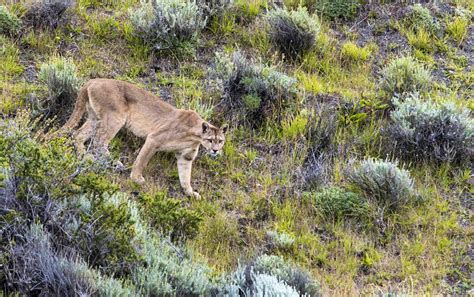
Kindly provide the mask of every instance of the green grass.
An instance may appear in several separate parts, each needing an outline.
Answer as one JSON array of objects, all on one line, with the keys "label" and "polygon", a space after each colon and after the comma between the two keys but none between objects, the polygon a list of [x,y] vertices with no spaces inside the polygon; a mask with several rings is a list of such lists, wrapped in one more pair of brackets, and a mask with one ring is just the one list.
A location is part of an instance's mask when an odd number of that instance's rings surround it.
[{"label": "green grass", "polygon": [[[160,153],[154,157],[145,171],[146,185],[139,186],[129,181],[127,174],[108,169],[106,177],[119,185],[122,191],[155,194],[164,193],[174,201],[180,201],[180,208],[203,215],[194,237],[185,238],[182,243],[201,261],[210,265],[213,276],[218,277],[266,251],[268,230],[287,235],[294,239],[293,245],[272,251],[309,271],[322,285],[325,295],[368,295],[395,292],[415,295],[432,294],[463,295],[473,285],[467,272],[474,264],[466,257],[472,228],[472,212],[459,202],[470,189],[467,180],[471,174],[468,168],[420,163],[404,164],[412,176],[422,201],[378,220],[363,224],[353,220],[332,219],[317,212],[317,207],[302,193],[308,191],[304,176],[307,154],[316,143],[307,135],[322,107],[331,106],[336,121],[335,134],[326,140],[334,145],[320,151],[331,156],[324,186],[347,189],[347,173],[354,161],[370,157],[386,159],[384,130],[389,123],[390,101],[380,91],[380,69],[401,54],[400,47],[376,43],[377,39],[363,46],[356,44],[357,33],[349,32],[347,25],[324,20],[314,48],[298,65],[287,63],[272,51],[260,18],[270,6],[263,0],[240,1],[220,19],[212,19],[194,49],[195,55],[158,55],[134,35],[127,13],[140,1],[134,0],[113,1],[79,0],[77,8],[71,11],[73,22],[52,32],[26,31],[18,38],[0,36],[0,110],[5,117],[15,114],[18,108],[28,106],[28,98],[34,95],[40,101],[47,97],[45,87],[29,71],[37,72],[41,63],[56,55],[74,59],[80,79],[107,77],[129,81],[157,94],[161,91],[174,107],[194,109],[212,123],[221,124],[225,116],[220,112],[221,90],[215,87],[211,70],[215,52],[232,52],[237,50],[265,65],[272,65],[297,79],[298,93],[287,113],[281,115],[282,124],[270,123],[260,129],[232,126],[221,157],[216,160],[201,154],[193,166],[193,186],[202,196],[201,200],[187,198],[180,189],[174,154]],[[448,80],[438,81],[424,94],[438,101],[454,100],[457,104],[474,109],[469,87],[474,76],[468,67],[471,56],[461,48],[467,37],[469,23],[459,16],[446,20],[446,36],[436,36],[423,30],[409,30],[391,16],[393,24],[406,40],[415,59],[432,68],[444,71]],[[127,132],[121,132],[112,143],[112,156],[121,158],[128,169],[131,165],[144,141]],[[151,206],[148,216],[162,207],[147,201]],[[297,7],[299,1],[285,1],[290,7]],[[457,6],[470,7],[465,1],[458,1]]]}]

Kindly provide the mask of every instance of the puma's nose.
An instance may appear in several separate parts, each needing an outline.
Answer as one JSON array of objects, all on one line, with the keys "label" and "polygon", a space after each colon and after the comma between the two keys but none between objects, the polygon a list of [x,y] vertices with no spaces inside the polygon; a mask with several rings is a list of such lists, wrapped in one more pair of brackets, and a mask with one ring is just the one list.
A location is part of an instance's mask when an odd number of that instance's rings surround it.
[{"label": "puma's nose", "polygon": [[217,154],[218,150],[212,150],[213,155],[214,154]]}]

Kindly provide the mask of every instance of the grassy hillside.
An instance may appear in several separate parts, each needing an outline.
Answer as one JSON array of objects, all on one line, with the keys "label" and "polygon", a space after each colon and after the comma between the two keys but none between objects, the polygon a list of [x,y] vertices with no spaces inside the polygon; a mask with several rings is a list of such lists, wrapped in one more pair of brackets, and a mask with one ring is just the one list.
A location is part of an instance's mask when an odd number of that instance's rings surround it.
[{"label": "grassy hillside", "polygon": [[[0,206],[0,285],[3,294],[110,296],[272,296],[447,294],[473,295],[473,151],[474,7],[471,0],[455,0],[432,4],[364,4],[355,0],[274,0],[197,0],[131,0],[21,1],[3,0],[0,9]],[[89,155],[78,156],[69,134],[56,133],[72,111],[78,88],[89,79],[99,77],[128,81],[153,92],[176,107],[195,110],[214,125],[230,124],[222,156],[214,160],[202,152],[194,163],[192,185],[203,196],[199,200],[186,197],[180,188],[174,155],[158,153],[145,169],[146,184],[140,186],[129,179],[130,168],[144,141],[124,130],[110,143],[111,158],[103,157],[89,145]],[[126,168],[115,166],[118,159]]]}]

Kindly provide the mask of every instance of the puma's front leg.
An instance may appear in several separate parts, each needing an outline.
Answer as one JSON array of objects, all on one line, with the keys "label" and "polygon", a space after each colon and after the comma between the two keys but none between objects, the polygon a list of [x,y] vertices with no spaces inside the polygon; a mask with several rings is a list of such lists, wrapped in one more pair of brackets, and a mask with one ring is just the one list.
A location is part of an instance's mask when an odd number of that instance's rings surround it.
[{"label": "puma's front leg", "polygon": [[146,182],[142,174],[143,171],[146,166],[151,158],[155,153],[158,149],[157,142],[153,140],[148,136],[145,143],[141,149],[138,156],[133,165],[130,177],[134,181],[140,184]]},{"label": "puma's front leg", "polygon": [[180,183],[182,187],[187,195],[197,197],[195,198],[200,198],[200,194],[194,191],[193,190],[191,184],[191,176],[192,164],[193,160],[188,160],[182,157],[178,157],[177,161],[179,177]]}]

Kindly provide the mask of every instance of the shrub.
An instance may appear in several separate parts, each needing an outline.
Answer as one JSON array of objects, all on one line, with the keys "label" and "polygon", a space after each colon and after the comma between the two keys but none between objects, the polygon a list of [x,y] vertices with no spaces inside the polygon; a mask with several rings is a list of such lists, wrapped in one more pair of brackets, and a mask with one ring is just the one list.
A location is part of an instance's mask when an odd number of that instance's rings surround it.
[{"label": "shrub", "polygon": [[364,47],[360,47],[355,44],[355,43],[348,41],[343,44],[341,48],[341,53],[343,60],[344,60],[350,63],[360,63],[368,60],[370,56],[370,51],[368,48]]},{"label": "shrub", "polygon": [[288,76],[278,71],[271,67],[256,64],[252,61],[247,59],[239,52],[235,52],[232,57],[217,55],[217,59],[215,67],[215,74],[222,85],[224,95],[220,108],[223,108],[230,121],[234,120],[243,124],[247,123],[254,127],[258,127],[267,121],[281,122],[285,110],[293,104],[297,93],[296,84],[296,79]]},{"label": "shrub", "polygon": [[266,235],[269,245],[270,249],[275,248],[281,250],[290,250],[293,246],[295,239],[294,237],[284,232],[270,231],[268,231]]},{"label": "shrub", "polygon": [[42,63],[39,75],[39,80],[47,85],[49,93],[49,97],[44,104],[45,116],[57,116],[61,122],[65,120],[74,105],[78,89],[80,85],[80,81],[76,75],[76,67],[72,61],[64,58],[55,57],[48,63]]},{"label": "shrub", "polygon": [[404,93],[410,93],[420,91],[428,90],[432,80],[431,73],[411,57],[407,56],[392,60],[386,67],[382,69],[381,76],[382,76],[381,81],[382,88],[390,95],[400,95]]},{"label": "shrub", "polygon": [[349,170],[348,175],[348,180],[354,187],[362,192],[367,198],[375,200],[381,207],[389,210],[393,210],[405,205],[413,199],[415,193],[412,179],[408,171],[398,168],[398,164],[387,161],[369,159],[363,161],[357,166]]},{"label": "shrub", "polygon": [[314,9],[320,13],[325,17],[332,20],[340,18],[347,20],[352,19],[356,15],[359,5],[360,7],[360,2],[357,0],[323,0],[319,1],[314,1]]},{"label": "shrub", "polygon": [[209,296],[213,286],[209,278],[210,269],[206,266],[193,262],[191,258],[182,250],[165,240],[146,234],[143,239],[144,245],[145,265],[141,266],[133,272],[132,279],[140,291],[140,296]]},{"label": "shrub", "polygon": [[474,126],[468,110],[456,108],[452,103],[437,104],[431,101],[421,101],[417,95],[411,95],[403,101],[399,100],[394,101],[396,108],[391,114],[392,123],[387,130],[387,135],[390,142],[389,150],[397,154],[401,158],[408,160],[418,161],[425,160],[439,162],[461,162],[469,159],[469,150],[472,145],[474,130]]},{"label": "shrub", "polygon": [[206,20],[201,10],[195,1],[181,0],[142,0],[138,9],[131,10],[131,20],[134,26],[136,35],[155,50],[171,49],[184,46],[185,43],[193,43],[196,39],[199,33],[206,26]]},{"label": "shrub", "polygon": [[267,21],[269,24],[269,36],[270,40],[277,49],[287,57],[294,60],[300,58],[314,46],[316,37],[318,36],[320,29],[320,24],[314,15],[310,15],[304,7],[299,7],[297,10],[277,9],[270,11],[267,16]]},{"label": "shrub", "polygon": [[48,233],[44,233],[42,225],[33,224],[21,238],[16,239],[16,243],[12,244],[6,256],[8,258],[6,267],[4,267],[7,283],[11,290],[21,292],[28,295],[41,296],[59,296],[90,295],[95,292],[95,285],[92,279],[82,273],[76,266],[82,265],[57,255],[53,250]]},{"label": "shrub", "polygon": [[236,296],[240,295],[251,296],[320,296],[320,287],[318,283],[310,278],[309,274],[301,270],[286,263],[284,259],[278,256],[261,255],[254,262],[244,267],[239,268],[227,281],[227,283],[222,290],[223,296]]},{"label": "shrub", "polygon": [[15,15],[8,11],[8,10],[5,6],[1,5],[0,6],[0,34],[14,34],[18,32],[21,26],[21,20]]},{"label": "shrub", "polygon": [[319,192],[313,193],[310,196],[313,206],[318,214],[327,219],[333,219],[340,220],[351,217],[360,219],[367,217],[370,210],[367,203],[357,194],[347,191],[339,187],[329,187],[323,189]]},{"label": "shrub", "polygon": [[35,28],[50,29],[56,29],[60,25],[63,20],[64,15],[67,9],[73,6],[73,0],[39,0],[32,5],[28,10],[24,17],[24,21],[26,25],[31,26]]},{"label": "shrub", "polygon": [[145,215],[149,220],[150,224],[160,230],[161,234],[169,234],[172,241],[185,238],[189,239],[194,237],[197,234],[202,217],[194,211],[188,209],[182,205],[182,201],[171,199],[166,197],[166,193],[161,192],[154,195],[145,194],[140,196],[138,200],[140,202],[142,210]]},{"label": "shrub", "polygon": [[438,22],[432,16],[428,8],[424,7],[421,4],[417,3],[411,6],[409,11],[405,17],[405,23],[417,32],[420,30],[424,30],[430,33],[435,34],[440,30],[440,26]]}]

